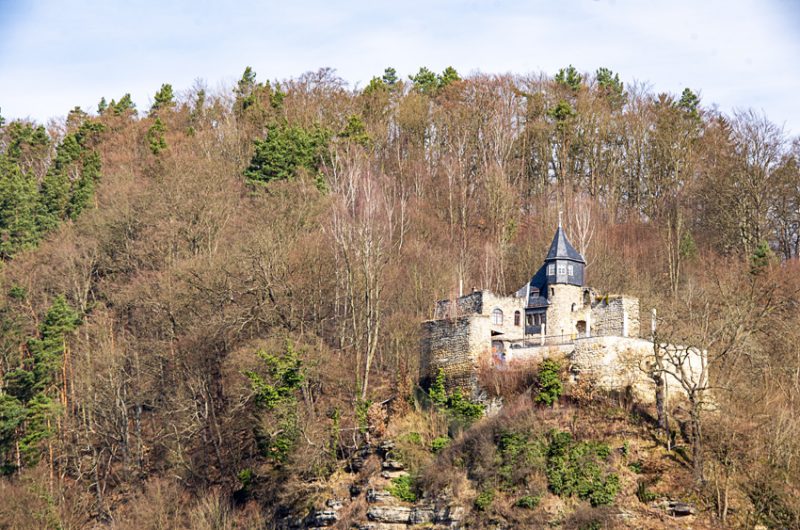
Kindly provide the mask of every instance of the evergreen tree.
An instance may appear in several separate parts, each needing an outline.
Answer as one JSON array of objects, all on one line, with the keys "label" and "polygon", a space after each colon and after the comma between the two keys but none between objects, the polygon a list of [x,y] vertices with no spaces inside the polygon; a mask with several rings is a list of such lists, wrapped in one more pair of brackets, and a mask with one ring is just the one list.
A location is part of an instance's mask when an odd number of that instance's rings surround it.
[{"label": "evergreen tree", "polygon": [[399,80],[396,70],[392,67],[387,67],[385,70],[383,75],[380,80],[389,87],[394,87]]},{"label": "evergreen tree", "polygon": [[579,74],[577,70],[573,65],[570,65],[566,68],[561,68],[555,77],[556,84],[569,88],[573,91],[578,91],[582,83],[583,79],[582,75]]},{"label": "evergreen tree", "polygon": [[171,84],[162,84],[160,90],[155,94],[154,101],[150,111],[152,116],[160,110],[169,109],[175,105],[173,88]]},{"label": "evergreen tree", "polygon": [[0,154],[0,257],[6,260],[19,251],[33,247],[40,238],[36,221],[37,203],[37,188],[34,179],[28,177],[23,174],[17,165],[11,162],[4,156]]},{"label": "evergreen tree", "polygon": [[421,67],[417,73],[409,77],[413,84],[414,88],[425,94],[432,95],[435,93],[439,86],[439,80],[435,73],[426,67]]},{"label": "evergreen tree", "polygon": [[460,81],[461,79],[458,73],[452,66],[448,66],[438,78],[439,84],[439,88],[443,88],[453,83],[453,82]]},{"label": "evergreen tree", "polygon": [[103,114],[108,108],[108,104],[105,98],[106,97],[101,97],[101,99],[98,104],[97,111],[98,114]]},{"label": "evergreen tree", "polygon": [[255,151],[249,167],[245,170],[245,176],[252,181],[265,182],[290,179],[295,176],[297,169],[302,168],[311,171],[316,169],[327,146],[330,136],[330,132],[317,126],[309,130],[299,127],[273,124],[269,126],[266,137],[262,140],[255,140]]},{"label": "evergreen tree", "polygon": [[166,128],[161,120],[157,117],[152,125],[148,130],[146,137],[150,150],[154,155],[158,155],[168,147],[165,138]]}]

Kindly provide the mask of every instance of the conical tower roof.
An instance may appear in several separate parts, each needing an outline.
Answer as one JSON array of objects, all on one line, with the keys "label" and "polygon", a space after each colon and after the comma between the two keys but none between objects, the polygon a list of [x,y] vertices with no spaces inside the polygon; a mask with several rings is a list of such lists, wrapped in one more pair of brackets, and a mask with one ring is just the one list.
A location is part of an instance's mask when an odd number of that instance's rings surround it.
[{"label": "conical tower roof", "polygon": [[581,255],[571,244],[568,240],[560,224],[559,225],[544,261],[546,262],[560,259],[565,260],[569,260],[585,264],[585,260]]}]

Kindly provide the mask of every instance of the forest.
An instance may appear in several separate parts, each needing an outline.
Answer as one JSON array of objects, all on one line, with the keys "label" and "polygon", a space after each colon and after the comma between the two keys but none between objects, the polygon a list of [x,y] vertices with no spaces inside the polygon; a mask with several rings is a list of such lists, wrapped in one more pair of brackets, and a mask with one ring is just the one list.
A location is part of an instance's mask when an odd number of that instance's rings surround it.
[{"label": "forest", "polygon": [[[644,83],[625,83],[607,67],[588,74],[568,65],[553,75],[436,73],[425,67],[405,77],[389,67],[363,87],[351,86],[328,67],[280,81],[260,80],[249,66],[235,86],[214,92],[200,82],[180,92],[167,83],[154,90],[151,107],[137,110],[129,94],[42,124],[0,119],[0,528],[274,528],[328,496],[360,447],[390,437],[398,441],[410,479],[394,481],[396,496],[406,501],[442,490],[469,507],[470,527],[536,527],[541,499],[569,498],[555,527],[615,528],[607,507],[648,500],[644,475],[674,477],[657,487],[678,490],[699,507],[708,527],[800,528],[800,141],[757,110],[722,111],[700,98],[701,87],[665,94]],[[603,291],[640,297],[644,330],[654,307],[664,336],[708,351],[710,384],[694,393],[695,402],[671,409],[672,427],[647,423],[646,414],[620,398],[561,389],[567,367],[541,367],[528,378],[495,382],[507,405],[500,417],[482,418],[476,403],[418,386],[420,323],[433,317],[434,303],[474,287],[511,294],[538,269],[561,213],[571,239],[586,258],[588,283]],[[575,457],[626,462],[620,476],[603,475],[603,489],[583,489],[566,478]],[[668,469],[632,460],[629,442],[609,452],[626,428],[670,462]]]}]

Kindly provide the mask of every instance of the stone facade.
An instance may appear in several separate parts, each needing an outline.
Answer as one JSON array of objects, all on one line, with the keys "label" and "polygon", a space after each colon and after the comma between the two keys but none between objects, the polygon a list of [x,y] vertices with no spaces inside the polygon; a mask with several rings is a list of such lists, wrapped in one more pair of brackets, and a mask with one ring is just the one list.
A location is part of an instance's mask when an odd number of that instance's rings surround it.
[{"label": "stone facade", "polygon": [[623,295],[609,295],[599,300],[591,309],[591,316],[593,335],[603,336],[638,337],[640,332],[639,302],[637,298]]}]

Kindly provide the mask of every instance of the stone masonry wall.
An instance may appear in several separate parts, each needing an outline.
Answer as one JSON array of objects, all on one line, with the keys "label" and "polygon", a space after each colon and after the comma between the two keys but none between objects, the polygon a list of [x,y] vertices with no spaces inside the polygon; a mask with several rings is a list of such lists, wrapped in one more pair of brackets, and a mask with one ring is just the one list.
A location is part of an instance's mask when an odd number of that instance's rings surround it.
[{"label": "stone masonry wall", "polygon": [[[638,338],[605,336],[580,339],[575,342],[575,349],[570,357],[572,374],[576,381],[589,380],[603,390],[625,392],[629,387],[638,401],[651,404],[654,400],[655,385],[647,372],[652,363],[655,345],[650,341]],[[687,350],[672,346],[666,346],[672,350],[685,354],[680,363],[688,376],[700,384],[705,376],[705,356],[698,350]],[[680,383],[674,376],[667,375],[668,394],[673,398],[686,395]],[[670,366],[670,355],[664,360],[668,370],[677,371],[680,367]]]},{"label": "stone masonry wall", "polygon": [[437,303],[434,315],[434,319],[445,319],[471,315],[476,314],[481,314],[483,310],[483,291],[475,291],[475,292],[465,295],[454,300],[442,300]]},{"label": "stone masonry wall", "polygon": [[638,337],[640,332],[639,303],[638,298],[618,295],[614,295],[606,298],[592,308],[592,335],[603,336]]},{"label": "stone masonry wall", "polygon": [[546,322],[546,335],[550,336],[563,335],[572,335],[576,333],[575,323],[576,319],[576,314],[573,310],[573,304],[577,311],[583,308],[582,295],[582,288],[578,286],[557,284],[549,287],[554,290],[554,294],[550,298],[550,304],[547,309]]},{"label": "stone masonry wall", "polygon": [[423,387],[429,386],[441,368],[444,372],[447,390],[458,388],[468,395],[475,395],[477,391],[477,369],[482,358],[491,356],[491,330],[488,318],[483,316],[471,316],[452,319],[432,320],[423,323],[423,337],[421,342],[420,381]]}]

